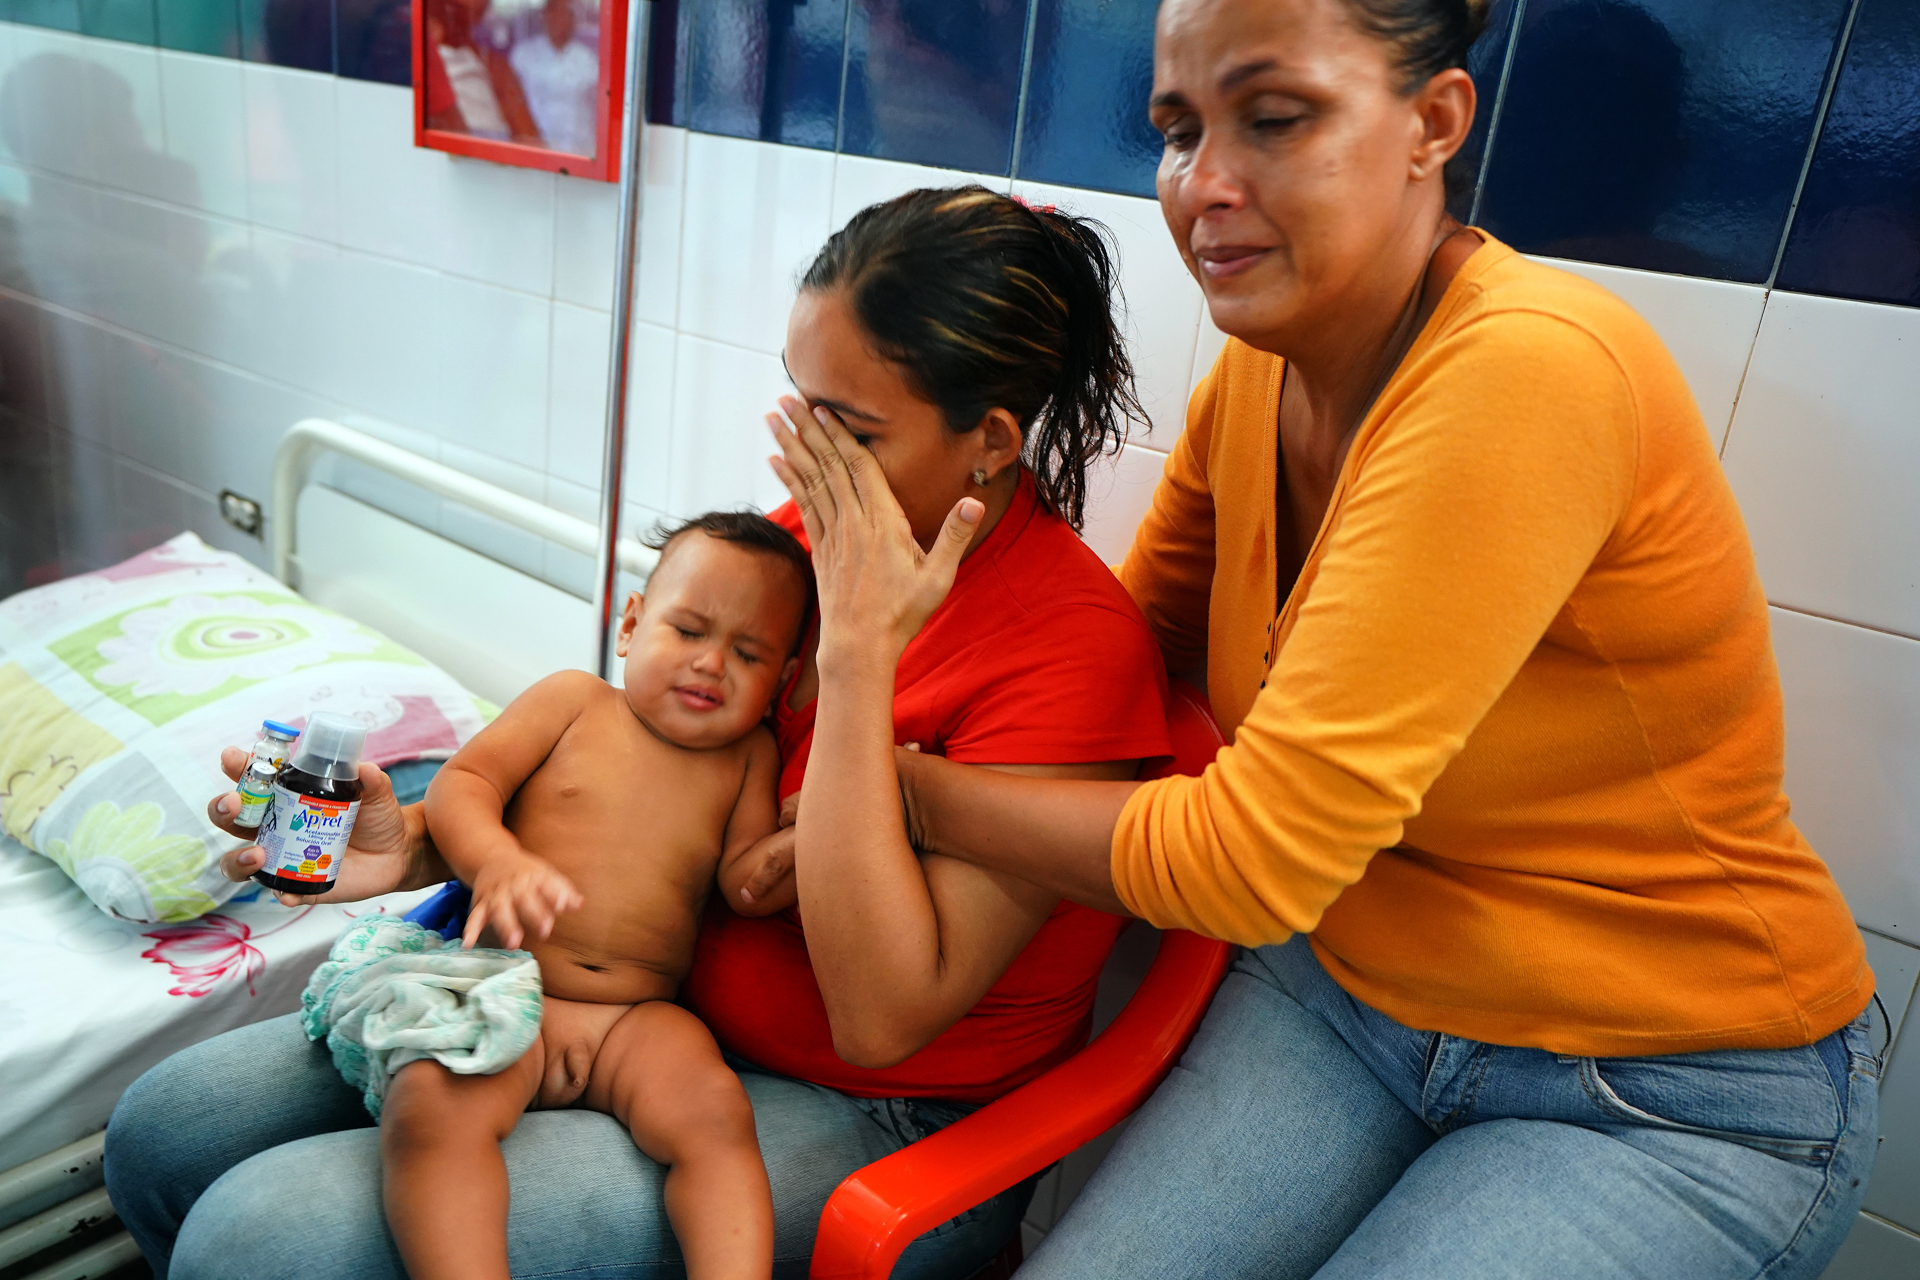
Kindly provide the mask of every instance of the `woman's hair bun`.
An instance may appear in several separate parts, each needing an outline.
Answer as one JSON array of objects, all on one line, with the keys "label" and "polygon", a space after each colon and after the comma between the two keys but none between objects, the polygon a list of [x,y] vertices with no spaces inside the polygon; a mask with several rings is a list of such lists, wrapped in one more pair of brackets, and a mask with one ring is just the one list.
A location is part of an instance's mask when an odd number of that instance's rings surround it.
[{"label": "woman's hair bun", "polygon": [[1464,0],[1468,23],[1468,41],[1473,41],[1484,31],[1490,14],[1492,0]]}]

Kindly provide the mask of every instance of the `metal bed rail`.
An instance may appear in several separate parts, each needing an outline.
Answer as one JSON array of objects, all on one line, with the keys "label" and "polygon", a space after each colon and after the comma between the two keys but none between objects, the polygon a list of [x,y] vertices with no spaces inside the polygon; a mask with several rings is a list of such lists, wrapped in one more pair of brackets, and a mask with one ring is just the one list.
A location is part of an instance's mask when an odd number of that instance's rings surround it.
[{"label": "metal bed rail", "polygon": [[[292,576],[298,533],[298,497],[310,478],[314,463],[327,452],[344,456],[584,555],[595,555],[600,544],[597,526],[345,425],[324,419],[308,418],[297,423],[283,436],[274,456],[268,535],[271,571],[282,582],[298,587]],[[630,537],[616,542],[614,561],[618,568],[644,580],[652,570],[658,554]]]},{"label": "metal bed rail", "polygon": [[[78,1192],[65,1201],[0,1230],[0,1269],[8,1268],[77,1235],[116,1219],[103,1182],[104,1132],[99,1132],[0,1173],[0,1210],[42,1197],[51,1190]],[[124,1229],[34,1271],[22,1280],[85,1280],[106,1275],[141,1256],[131,1236]]]}]

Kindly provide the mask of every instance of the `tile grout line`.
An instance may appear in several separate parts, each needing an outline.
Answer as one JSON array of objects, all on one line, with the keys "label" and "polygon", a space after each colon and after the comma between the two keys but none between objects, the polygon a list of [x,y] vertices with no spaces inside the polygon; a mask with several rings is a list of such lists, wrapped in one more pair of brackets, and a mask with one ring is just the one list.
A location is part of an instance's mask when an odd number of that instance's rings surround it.
[{"label": "tile grout line", "polygon": [[856,0],[847,0],[843,21],[842,44],[842,60],[836,115],[833,154],[836,158],[835,169],[837,177],[837,158],[842,152],[844,144],[846,103],[851,61],[851,36]]},{"label": "tile grout line", "polygon": [[663,412],[666,419],[666,445],[659,463],[665,477],[663,486],[671,499],[675,439],[674,418],[677,399],[680,348],[683,332],[681,325],[681,306],[685,293],[686,270],[683,250],[691,188],[692,130],[682,133],[680,145],[678,220],[675,243],[675,300],[673,314],[674,322],[669,331],[673,336],[669,354],[666,397]]},{"label": "tile grout line", "polygon": [[1897,1231],[1904,1236],[1916,1238],[1920,1238],[1920,1234],[1915,1231],[1879,1214],[1874,1213],[1863,1208],[1859,1212],[1860,1216],[1870,1218],[1876,1222]]},{"label": "tile grout line", "polygon": [[1824,128],[1831,103],[1842,69],[1863,0],[1851,0],[1845,23],[1836,42],[1791,200],[1781,230],[1776,250],[1765,284],[1769,291],[1773,288],[1784,259],[1798,210]]},{"label": "tile grout line", "polygon": [[1799,607],[1787,605],[1768,599],[1768,606],[1784,612],[1825,621],[1835,624],[1862,630],[1913,643],[1920,643],[1920,637],[1888,628]]},{"label": "tile grout line", "polygon": [[1041,0],[1027,0],[1027,11],[1023,43],[1020,79],[1016,99],[1016,112],[1007,173],[1009,194],[1019,175],[1023,146],[1039,7]]},{"label": "tile grout line", "polygon": [[1490,166],[1510,76],[1520,38],[1527,0],[1517,0],[1508,43],[1503,59],[1490,116],[1488,133],[1479,170],[1476,176],[1473,200],[1469,210],[1468,225],[1477,225],[1484,197],[1484,189]]},{"label": "tile grout line", "polygon": [[1724,456],[1731,439],[1731,433],[1746,380],[1751,369],[1766,311],[1771,301],[1772,288],[1768,287],[1763,291],[1760,311],[1736,387],[1726,424],[1721,434],[1717,456],[1724,462]]}]

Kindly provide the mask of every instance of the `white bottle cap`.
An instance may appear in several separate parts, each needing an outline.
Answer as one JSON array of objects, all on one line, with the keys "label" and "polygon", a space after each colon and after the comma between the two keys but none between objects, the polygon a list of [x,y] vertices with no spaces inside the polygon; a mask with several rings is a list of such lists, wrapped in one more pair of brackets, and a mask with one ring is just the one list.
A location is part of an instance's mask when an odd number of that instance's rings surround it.
[{"label": "white bottle cap", "polygon": [[315,713],[300,736],[287,767],[312,775],[337,780],[350,780],[357,777],[357,767],[367,734],[366,726],[347,717],[330,713]]}]

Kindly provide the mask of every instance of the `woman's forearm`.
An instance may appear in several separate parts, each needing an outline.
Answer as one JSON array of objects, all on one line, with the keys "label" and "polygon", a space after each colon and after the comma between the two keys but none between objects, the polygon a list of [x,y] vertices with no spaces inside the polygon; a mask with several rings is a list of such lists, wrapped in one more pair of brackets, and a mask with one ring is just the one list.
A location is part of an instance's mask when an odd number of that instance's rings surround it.
[{"label": "woman's forearm", "polygon": [[398,889],[413,890],[435,886],[456,878],[433,842],[426,819],[424,801],[403,806],[402,813],[405,822],[408,852],[406,877]]},{"label": "woman's forearm", "polygon": [[809,953],[841,1057],[861,1065],[879,1065],[898,1056],[898,1047],[917,1039],[907,1028],[919,1011],[938,1003],[928,997],[941,985],[940,924],[920,865],[906,837],[893,761],[892,678],[890,663],[824,676],[796,829],[795,878]]},{"label": "woman's forearm", "polygon": [[1019,877],[1082,905],[1121,914],[1130,914],[1115,892],[1109,863],[1112,835],[1126,801],[1141,784],[1131,781],[1093,781],[1024,777],[999,770],[968,766],[903,750],[897,760],[901,786],[912,825],[910,834],[915,847]]}]

